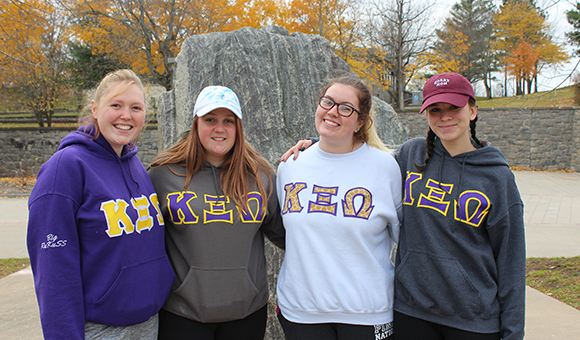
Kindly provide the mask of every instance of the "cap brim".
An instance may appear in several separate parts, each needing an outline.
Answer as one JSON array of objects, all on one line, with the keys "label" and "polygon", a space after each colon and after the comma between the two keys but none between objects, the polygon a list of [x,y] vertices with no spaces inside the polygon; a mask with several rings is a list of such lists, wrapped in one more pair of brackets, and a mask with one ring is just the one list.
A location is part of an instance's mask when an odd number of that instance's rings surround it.
[{"label": "cap brim", "polygon": [[466,95],[461,94],[449,93],[445,93],[441,94],[437,94],[428,98],[424,101],[420,110],[421,114],[427,107],[436,103],[445,103],[459,107],[464,107],[468,102],[470,97]]},{"label": "cap brim", "polygon": [[241,114],[241,112],[239,108],[232,105],[225,105],[222,103],[214,103],[212,104],[207,106],[201,109],[197,112],[196,111],[195,116],[202,117],[211,112],[219,108],[222,108],[227,109],[233,113],[239,118],[242,119]]}]

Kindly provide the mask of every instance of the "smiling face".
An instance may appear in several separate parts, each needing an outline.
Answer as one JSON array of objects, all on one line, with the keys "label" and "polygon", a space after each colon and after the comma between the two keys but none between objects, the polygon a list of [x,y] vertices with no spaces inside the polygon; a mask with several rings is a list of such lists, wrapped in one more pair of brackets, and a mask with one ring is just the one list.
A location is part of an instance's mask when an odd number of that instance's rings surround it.
[{"label": "smiling face", "polygon": [[[354,132],[364,124],[359,119],[359,114],[354,111],[350,117],[341,116],[338,112],[338,105],[336,105],[329,110],[323,108],[319,105],[317,108],[315,118],[316,129],[320,135],[320,148],[326,152],[337,153],[345,153],[354,150]],[[346,104],[360,111],[358,95],[355,88],[345,84],[336,83],[327,89],[324,95],[339,104]]]},{"label": "smiling face", "polygon": [[[116,153],[120,156],[124,145],[131,143],[138,137],[143,128],[145,117],[145,99],[143,91],[136,85],[131,84],[120,93],[109,99],[106,95],[98,105],[94,100],[91,102],[93,117],[96,119],[100,132],[108,142]],[[118,93],[128,84],[125,82],[119,82],[109,88],[108,93]]]},{"label": "smiling face", "polygon": [[440,139],[448,151],[453,155],[469,151],[474,148],[470,141],[470,121],[477,117],[477,107],[468,104],[463,107],[459,107],[445,103],[436,103],[431,105],[425,110],[429,125],[433,131]]},{"label": "smiling face", "polygon": [[201,117],[198,117],[198,135],[201,143],[205,151],[206,160],[214,166],[218,166],[224,163],[228,154],[234,146],[236,139],[236,119],[238,119],[230,110],[223,108],[218,108]]}]

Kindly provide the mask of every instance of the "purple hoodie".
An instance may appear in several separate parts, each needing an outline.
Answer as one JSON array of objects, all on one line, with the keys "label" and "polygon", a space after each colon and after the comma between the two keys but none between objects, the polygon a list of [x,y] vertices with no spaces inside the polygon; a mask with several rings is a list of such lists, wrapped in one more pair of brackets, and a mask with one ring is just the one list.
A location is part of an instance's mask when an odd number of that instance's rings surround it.
[{"label": "purple hoodie", "polygon": [[164,239],[164,224],[152,183],[137,155],[137,147],[125,147],[120,158],[101,135],[94,142],[81,128],[63,138],[58,150],[42,167],[29,200],[29,216],[27,242],[33,272],[43,331],[45,339],[84,339],[85,321],[115,326],[128,326],[144,322],[157,313],[165,301],[174,280],[174,274],[165,252]]}]

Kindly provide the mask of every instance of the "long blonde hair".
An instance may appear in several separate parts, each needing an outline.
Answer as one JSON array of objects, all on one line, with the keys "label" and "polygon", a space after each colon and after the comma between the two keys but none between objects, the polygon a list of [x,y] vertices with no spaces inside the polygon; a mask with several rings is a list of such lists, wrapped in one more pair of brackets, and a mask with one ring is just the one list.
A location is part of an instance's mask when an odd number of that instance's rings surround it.
[{"label": "long blonde hair", "polygon": [[[260,155],[251,144],[244,139],[242,122],[236,115],[236,139],[234,145],[228,154],[220,173],[220,185],[225,194],[232,199],[237,206],[243,209],[247,204],[247,194],[249,190],[249,179],[255,183],[261,196],[268,199],[272,192],[267,193],[259,173],[264,172],[269,181],[268,185],[272,189],[272,180],[271,175],[272,167],[265,158]],[[199,117],[195,116],[191,130],[179,141],[166,150],[157,155],[152,162],[149,168],[172,164],[183,166],[186,170],[184,190],[187,188],[194,174],[202,167],[206,160],[206,155],[198,134]],[[268,204],[263,204],[265,210]],[[178,174],[174,172],[177,176],[183,176]]]}]

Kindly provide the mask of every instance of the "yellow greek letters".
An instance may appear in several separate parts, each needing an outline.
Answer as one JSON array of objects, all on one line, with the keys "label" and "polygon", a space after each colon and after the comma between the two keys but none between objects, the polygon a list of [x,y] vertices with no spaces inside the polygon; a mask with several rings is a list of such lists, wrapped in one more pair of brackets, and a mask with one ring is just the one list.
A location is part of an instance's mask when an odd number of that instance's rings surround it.
[{"label": "yellow greek letters", "polygon": [[[367,189],[360,187],[347,190],[342,201],[342,216],[365,219],[369,219],[374,207],[372,203],[372,193]],[[336,197],[339,191],[339,187],[325,187],[314,185],[311,193],[313,200],[308,201],[308,209],[305,213],[323,213],[336,216],[340,213],[336,201]],[[282,211],[283,215],[290,213],[299,213],[303,212],[303,208],[300,202],[300,192],[307,187],[305,183],[289,183],[284,186],[285,190],[285,194],[284,205]]]},{"label": "yellow greek letters", "polygon": [[331,203],[332,197],[337,195],[338,187],[323,187],[315,185],[311,193],[316,194],[316,197],[315,201],[310,201],[309,204],[308,212],[317,212],[328,213],[332,215],[336,215],[336,211],[337,203]]},{"label": "yellow greek letters", "polygon": [[304,208],[300,204],[299,198],[298,197],[298,193],[307,187],[305,183],[292,183],[284,185],[285,193],[285,197],[284,204],[282,208],[282,214],[285,214],[289,212],[300,212]]},{"label": "yellow greek letters", "polygon": [[[157,215],[159,225],[163,225],[163,220],[160,211],[157,199],[157,195],[154,194],[149,197],[143,196],[131,199],[131,205],[122,199],[112,200],[106,201],[101,203],[100,209],[104,214],[105,220],[107,224],[106,234],[110,237],[117,237],[126,234],[131,234],[136,230],[138,234],[145,230],[151,230],[154,224],[150,209],[151,204],[155,207],[154,211]],[[134,223],[127,211],[129,205],[133,208],[138,215]]]},{"label": "yellow greek letters", "polygon": [[164,225],[164,221],[163,216],[160,209],[158,197],[156,193],[154,193],[150,195],[150,200],[154,207],[156,211],[157,215],[157,219],[160,226],[162,226]]},{"label": "yellow greek letters", "polygon": [[150,230],[153,225],[153,218],[149,214],[149,209],[150,204],[148,199],[146,196],[142,196],[139,198],[133,198],[132,201],[133,208],[138,212],[138,218],[136,222],[136,230],[139,234],[143,230]]},{"label": "yellow greek letters", "polygon": [[[343,200],[343,208],[345,216],[355,217],[367,219],[369,218],[374,207],[372,204],[372,196],[370,192],[366,189],[362,188],[355,188],[348,191],[345,195],[345,200]],[[362,197],[362,205],[357,212],[355,207],[354,202],[356,196]]]},{"label": "yellow greek letters", "polygon": [[130,218],[127,214],[126,209],[129,205],[128,203],[121,199],[117,200],[113,200],[101,203],[101,209],[105,214],[107,224],[108,228],[107,228],[106,232],[110,237],[114,237],[121,236],[125,232],[126,234],[130,234],[134,232],[134,227],[133,223]]}]

